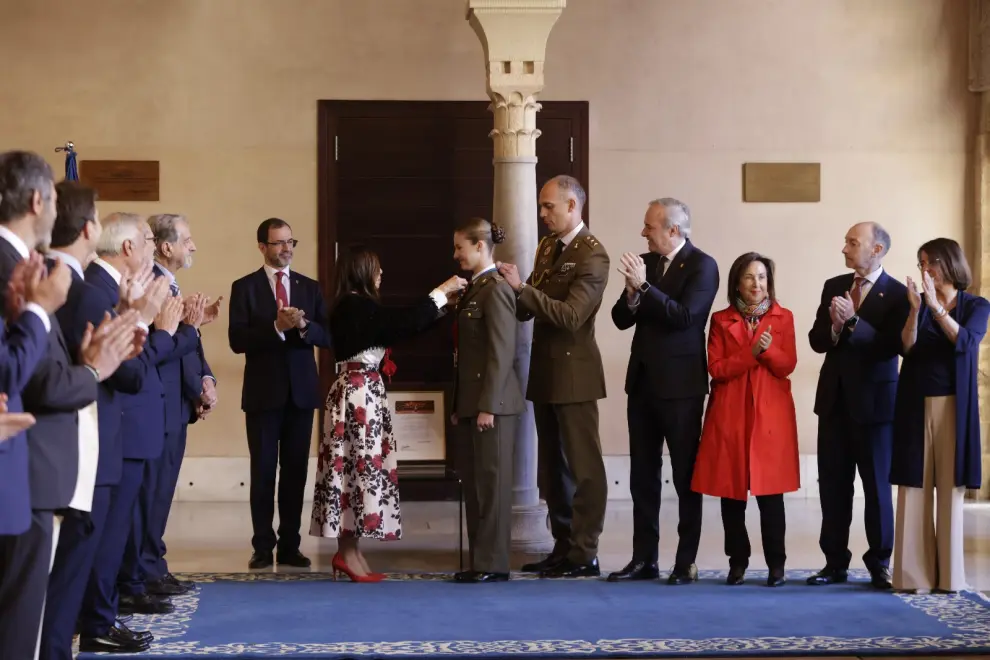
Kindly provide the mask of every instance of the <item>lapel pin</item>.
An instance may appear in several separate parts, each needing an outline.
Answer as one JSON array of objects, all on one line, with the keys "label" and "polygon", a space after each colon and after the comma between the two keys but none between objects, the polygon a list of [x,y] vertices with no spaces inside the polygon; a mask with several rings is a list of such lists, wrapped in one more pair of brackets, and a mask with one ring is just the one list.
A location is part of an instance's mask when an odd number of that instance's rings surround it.
[{"label": "lapel pin", "polygon": [[884,293],[883,292],[879,292],[878,294],[881,299],[884,295]]},{"label": "lapel pin", "polygon": [[679,268],[683,268],[684,266],[684,265],[682,262],[679,266]]}]

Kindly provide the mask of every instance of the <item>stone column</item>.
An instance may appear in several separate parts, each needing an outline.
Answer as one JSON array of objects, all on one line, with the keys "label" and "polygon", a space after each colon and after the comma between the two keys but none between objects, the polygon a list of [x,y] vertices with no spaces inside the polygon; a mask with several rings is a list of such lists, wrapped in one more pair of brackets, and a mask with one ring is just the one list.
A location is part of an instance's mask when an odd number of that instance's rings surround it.
[{"label": "stone column", "polygon": [[[540,132],[536,127],[536,114],[541,107],[535,98],[544,85],[543,69],[546,44],[550,31],[566,5],[566,0],[469,0],[467,19],[481,40],[486,57],[487,87],[494,119],[494,128],[490,133],[494,146],[494,188],[493,221],[506,229],[506,241],[497,247],[496,259],[518,265],[522,277],[527,277],[533,266],[538,239],[538,223],[535,148]],[[527,403],[527,411],[520,418],[515,437],[515,465],[513,483],[513,548],[533,552],[548,552],[552,546],[545,503],[540,500],[537,485],[537,443],[531,403]],[[530,322],[518,325],[518,344],[515,368],[523,384],[527,383],[533,327]]]},{"label": "stone column", "polygon": [[[969,89],[979,96],[979,128],[973,147],[973,160],[975,181],[974,220],[975,230],[968,233],[975,244],[969,252],[973,270],[975,285],[980,296],[990,298],[990,0],[970,0],[970,26]],[[983,436],[983,474],[990,475],[990,403],[987,396],[990,383],[990,354],[983,343],[979,356],[980,417]],[[983,487],[980,491],[967,493],[973,499],[990,499],[990,481],[985,475]]]}]

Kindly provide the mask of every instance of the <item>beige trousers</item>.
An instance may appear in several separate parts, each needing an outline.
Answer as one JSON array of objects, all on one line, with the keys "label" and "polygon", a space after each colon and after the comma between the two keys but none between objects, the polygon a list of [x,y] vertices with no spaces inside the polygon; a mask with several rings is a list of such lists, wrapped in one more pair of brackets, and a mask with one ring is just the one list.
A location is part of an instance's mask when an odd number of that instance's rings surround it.
[{"label": "beige trousers", "polygon": [[895,540],[892,583],[893,589],[927,591],[933,590],[958,591],[967,588],[964,564],[963,509],[965,488],[955,486],[955,449],[956,437],[955,396],[925,398],[924,407],[924,460],[922,488],[899,486],[895,527]]}]

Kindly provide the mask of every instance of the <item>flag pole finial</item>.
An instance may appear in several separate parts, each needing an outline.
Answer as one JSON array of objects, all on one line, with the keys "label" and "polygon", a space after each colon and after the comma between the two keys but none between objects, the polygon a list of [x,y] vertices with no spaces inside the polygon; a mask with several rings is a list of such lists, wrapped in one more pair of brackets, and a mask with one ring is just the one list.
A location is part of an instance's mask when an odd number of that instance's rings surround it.
[{"label": "flag pole finial", "polygon": [[55,152],[65,152],[70,153],[74,152],[74,143],[71,141],[67,141],[64,146],[55,148]]}]

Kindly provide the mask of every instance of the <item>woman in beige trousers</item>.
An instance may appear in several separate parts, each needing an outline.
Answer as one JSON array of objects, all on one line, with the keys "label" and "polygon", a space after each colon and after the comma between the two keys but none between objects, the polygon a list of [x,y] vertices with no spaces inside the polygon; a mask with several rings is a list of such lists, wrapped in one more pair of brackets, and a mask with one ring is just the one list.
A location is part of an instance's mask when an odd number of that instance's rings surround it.
[{"label": "woman in beige trousers", "polygon": [[963,537],[963,501],[966,488],[980,488],[981,476],[981,447],[977,384],[978,347],[987,330],[990,301],[965,291],[972,283],[971,271],[957,241],[940,237],[922,245],[917,254],[922,286],[920,293],[911,278],[906,279],[911,309],[902,332],[903,361],[896,394],[891,482],[898,487],[892,586],[899,590],[926,592],[934,590],[952,592],[967,588],[964,566]]}]

